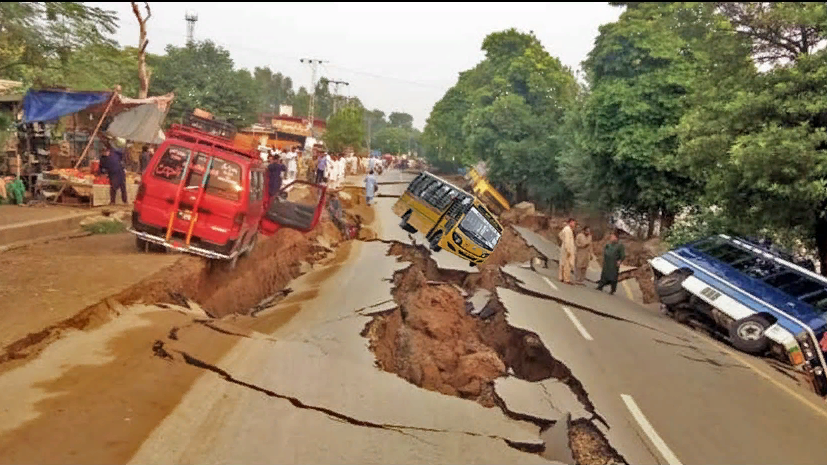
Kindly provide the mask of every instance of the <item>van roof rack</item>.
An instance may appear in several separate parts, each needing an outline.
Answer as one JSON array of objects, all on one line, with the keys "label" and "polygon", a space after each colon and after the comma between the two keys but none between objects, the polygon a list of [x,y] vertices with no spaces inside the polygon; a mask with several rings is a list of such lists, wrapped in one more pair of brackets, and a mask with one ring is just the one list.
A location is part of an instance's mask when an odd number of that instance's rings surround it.
[{"label": "van roof rack", "polygon": [[168,132],[168,138],[176,138],[201,145],[217,147],[236,154],[251,158],[258,159],[260,155],[257,151],[240,147],[234,144],[234,140],[222,137],[203,131],[196,127],[176,124],[172,124]]},{"label": "van roof rack", "polygon": [[189,126],[211,135],[229,140],[233,140],[237,132],[237,128],[229,122],[204,117],[193,114],[185,114],[183,122],[185,126]]}]

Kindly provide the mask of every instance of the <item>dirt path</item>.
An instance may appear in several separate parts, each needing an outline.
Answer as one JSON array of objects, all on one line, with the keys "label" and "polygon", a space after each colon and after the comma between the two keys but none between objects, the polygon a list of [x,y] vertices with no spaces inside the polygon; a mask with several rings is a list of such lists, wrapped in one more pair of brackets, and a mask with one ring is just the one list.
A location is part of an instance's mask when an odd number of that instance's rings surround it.
[{"label": "dirt path", "polygon": [[3,271],[3,277],[0,281],[0,301],[4,310],[0,315],[0,347],[5,347],[11,343],[75,315],[85,308],[137,283],[143,279],[176,262],[181,255],[148,254],[136,252],[133,235],[126,233],[113,235],[98,235],[34,245],[0,254],[0,267]]}]

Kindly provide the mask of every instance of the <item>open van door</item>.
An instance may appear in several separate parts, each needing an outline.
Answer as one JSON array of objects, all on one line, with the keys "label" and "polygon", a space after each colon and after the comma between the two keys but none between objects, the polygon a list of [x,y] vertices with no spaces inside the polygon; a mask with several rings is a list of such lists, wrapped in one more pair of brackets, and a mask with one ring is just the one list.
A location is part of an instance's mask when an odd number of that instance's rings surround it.
[{"label": "open van door", "polygon": [[271,202],[261,220],[260,231],[264,236],[271,236],[281,228],[295,229],[302,232],[308,232],[314,229],[318,223],[322,214],[326,196],[326,187],[300,180],[296,180],[283,188]]}]

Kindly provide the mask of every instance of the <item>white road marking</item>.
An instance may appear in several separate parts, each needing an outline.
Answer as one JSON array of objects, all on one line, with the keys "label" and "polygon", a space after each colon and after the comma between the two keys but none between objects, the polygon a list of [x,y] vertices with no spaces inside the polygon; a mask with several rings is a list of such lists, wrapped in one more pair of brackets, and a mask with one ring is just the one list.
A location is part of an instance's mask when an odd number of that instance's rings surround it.
[{"label": "white road marking", "polygon": [[621,393],[621,397],[629,410],[644,432],[649,438],[669,465],[683,465],[680,461],[662,439],[649,422],[644,415],[632,397]]},{"label": "white road marking", "polygon": [[554,290],[557,291],[559,290],[553,282],[547,278],[548,277],[542,276],[543,280]]},{"label": "white road marking", "polygon": [[593,337],[591,336],[572,311],[567,306],[562,306],[563,310],[574,325],[584,338],[589,341],[593,341]]}]

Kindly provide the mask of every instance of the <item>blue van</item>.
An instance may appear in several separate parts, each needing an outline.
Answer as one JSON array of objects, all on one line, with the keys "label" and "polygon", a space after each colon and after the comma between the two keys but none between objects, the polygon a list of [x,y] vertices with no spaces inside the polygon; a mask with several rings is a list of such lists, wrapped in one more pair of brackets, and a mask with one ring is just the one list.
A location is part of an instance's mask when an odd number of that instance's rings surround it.
[{"label": "blue van", "polygon": [[805,372],[820,395],[827,395],[827,368],[824,351],[827,346],[827,279],[780,256],[750,241],[725,235],[717,235],[676,248],[650,261],[656,280],[656,291],[661,301],[674,318],[683,323],[701,324],[718,332],[728,339],[735,348],[750,354],[759,355],[771,352]]}]

